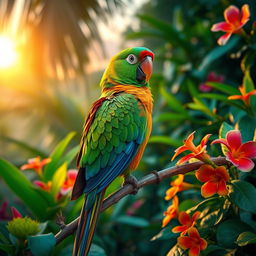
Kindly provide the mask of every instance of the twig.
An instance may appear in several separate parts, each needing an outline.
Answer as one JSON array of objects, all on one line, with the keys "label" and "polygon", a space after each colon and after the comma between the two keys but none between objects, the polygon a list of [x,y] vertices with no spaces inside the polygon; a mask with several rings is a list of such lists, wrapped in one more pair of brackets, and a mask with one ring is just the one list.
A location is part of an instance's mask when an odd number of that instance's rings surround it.
[{"label": "twig", "polygon": [[[194,162],[196,163],[191,163],[178,166],[171,167],[157,172],[155,171],[143,177],[138,183],[138,189],[150,184],[158,183],[162,180],[168,177],[174,176],[180,174],[184,174],[198,169],[202,165],[206,163],[200,162]],[[131,184],[127,184],[112,194],[107,198],[103,201],[103,205],[101,211],[103,211],[112,205],[116,203],[122,198],[129,194],[130,194],[134,191],[134,187]],[[78,225],[79,217],[75,219],[75,220],[68,224],[60,231],[55,235],[56,240],[56,244],[60,243],[63,240],[70,235],[74,233]],[[217,158],[212,158],[212,161],[217,165],[225,165],[230,163],[223,157],[219,157]]]}]

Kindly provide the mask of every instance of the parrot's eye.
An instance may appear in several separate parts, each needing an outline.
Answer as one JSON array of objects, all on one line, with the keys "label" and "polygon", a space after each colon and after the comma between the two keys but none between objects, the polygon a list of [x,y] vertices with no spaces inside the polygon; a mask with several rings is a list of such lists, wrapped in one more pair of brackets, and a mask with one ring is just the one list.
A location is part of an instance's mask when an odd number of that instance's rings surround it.
[{"label": "parrot's eye", "polygon": [[128,57],[126,59],[128,63],[133,64],[137,63],[138,59],[137,58],[134,54],[132,54],[128,55]]}]

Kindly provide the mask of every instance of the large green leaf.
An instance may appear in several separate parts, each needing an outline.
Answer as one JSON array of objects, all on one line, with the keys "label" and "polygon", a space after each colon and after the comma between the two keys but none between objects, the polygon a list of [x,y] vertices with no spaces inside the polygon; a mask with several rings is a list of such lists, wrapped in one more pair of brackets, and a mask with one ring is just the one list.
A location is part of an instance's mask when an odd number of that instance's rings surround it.
[{"label": "large green leaf", "polygon": [[246,246],[248,244],[253,244],[251,243],[255,244],[256,242],[256,234],[251,232],[244,232],[242,233],[238,236],[237,241],[236,241],[239,246]]},{"label": "large green leaf", "polygon": [[239,122],[239,130],[242,131],[242,137],[244,142],[250,141],[253,140],[255,134],[256,128],[256,117],[252,117],[245,115],[247,116],[242,117]]},{"label": "large green leaf", "polygon": [[28,244],[29,248],[33,254],[35,256],[50,256],[52,253],[55,246],[56,242],[54,235],[51,233],[47,234],[45,234],[34,236],[29,236],[28,239]]},{"label": "large green leaf", "polygon": [[237,89],[229,85],[221,83],[215,82],[207,82],[207,86],[208,85],[228,95],[240,95],[240,91]]},{"label": "large green leaf", "polygon": [[157,143],[169,145],[175,147],[177,147],[181,145],[182,143],[183,142],[178,140],[167,136],[151,136],[148,143]]},{"label": "large green leaf", "polygon": [[217,231],[216,238],[217,236],[218,245],[222,246],[222,247],[231,249],[236,247],[237,246],[236,241],[238,237],[242,232],[250,230],[250,227],[238,219],[230,219],[222,223],[218,226]]},{"label": "large green leaf", "polygon": [[179,235],[180,234],[174,233],[172,232],[170,227],[169,226],[163,229],[157,234],[153,237],[152,236],[151,241],[160,240],[171,240],[175,239],[176,240]]},{"label": "large green leaf", "polygon": [[44,219],[48,216],[46,216],[46,212],[48,207],[49,206],[47,201],[38,193],[34,190],[33,186],[30,182],[21,171],[14,166],[10,163],[2,159],[0,159],[0,175],[4,180],[9,187],[20,199],[24,201],[24,202],[39,219]]},{"label": "large green leaf", "polygon": [[256,196],[255,198],[256,192],[256,188],[250,183],[245,181],[237,180],[233,180],[231,184],[231,190],[230,197],[233,203],[237,205],[240,208],[247,211],[254,213],[256,213]]},{"label": "large green leaf", "polygon": [[44,181],[48,181],[51,180],[54,174],[57,170],[60,165],[64,163],[63,159],[61,159],[66,148],[73,137],[74,137],[75,133],[76,132],[71,132],[58,144],[52,154],[50,155],[51,161],[44,169],[43,175]]}]

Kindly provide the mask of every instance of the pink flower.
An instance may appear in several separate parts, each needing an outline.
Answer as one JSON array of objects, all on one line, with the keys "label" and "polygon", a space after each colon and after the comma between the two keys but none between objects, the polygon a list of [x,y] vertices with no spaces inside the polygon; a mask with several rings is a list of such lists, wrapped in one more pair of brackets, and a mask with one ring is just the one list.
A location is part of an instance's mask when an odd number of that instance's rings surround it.
[{"label": "pink flower", "polygon": [[12,215],[13,215],[13,219],[18,218],[22,218],[23,217],[19,211],[14,207],[11,207]]},{"label": "pink flower", "polygon": [[127,209],[126,214],[130,216],[134,215],[135,212],[141,207],[145,200],[144,199],[140,199],[136,201]]},{"label": "pink flower", "polygon": [[70,191],[71,191],[74,185],[77,175],[78,171],[74,169],[67,171],[67,177],[61,188],[60,193],[61,195],[65,195]]},{"label": "pink flower", "polygon": [[254,141],[249,141],[243,144],[242,145],[242,140],[240,131],[238,130],[230,130],[226,135],[226,139],[221,138],[213,141],[212,144],[220,143],[225,145],[226,146],[228,151],[226,154],[226,159],[229,161],[240,170],[246,172],[250,171],[254,168],[254,164],[252,160],[250,159],[256,157],[256,142]]},{"label": "pink flower", "polygon": [[220,75],[218,75],[214,72],[213,71],[209,73],[207,77],[205,82],[200,84],[199,86],[199,90],[203,92],[208,92],[212,90],[213,88],[209,85],[207,85],[207,82],[217,82],[222,83],[224,80],[224,76]]},{"label": "pink flower", "polygon": [[242,27],[248,22],[250,15],[249,6],[246,4],[242,6],[241,13],[240,11],[237,7],[232,5],[227,8],[224,12],[224,15],[225,21],[213,25],[211,29],[211,31],[215,32],[220,31],[226,32],[225,34],[218,39],[218,44],[221,45],[225,45],[233,33],[238,33],[240,32]]}]

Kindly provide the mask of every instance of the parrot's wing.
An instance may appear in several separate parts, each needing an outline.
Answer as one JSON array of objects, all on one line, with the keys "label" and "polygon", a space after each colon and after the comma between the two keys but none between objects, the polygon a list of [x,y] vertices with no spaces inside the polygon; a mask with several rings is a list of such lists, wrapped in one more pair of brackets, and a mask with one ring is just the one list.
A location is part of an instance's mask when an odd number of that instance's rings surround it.
[{"label": "parrot's wing", "polygon": [[[83,143],[79,160],[80,172],[77,179],[77,184],[79,183],[78,179],[84,179],[85,185],[83,192],[88,193],[97,188],[98,193],[111,183],[116,177],[124,172],[136,154],[145,137],[147,122],[145,114],[145,110],[143,106],[132,94],[121,93],[109,99],[102,100],[101,105],[97,110],[83,139]],[[74,189],[76,191],[76,183]]]}]

